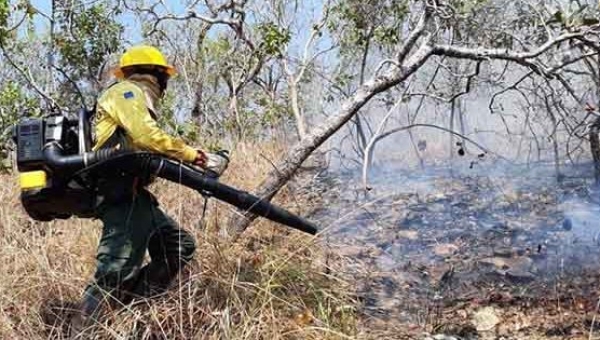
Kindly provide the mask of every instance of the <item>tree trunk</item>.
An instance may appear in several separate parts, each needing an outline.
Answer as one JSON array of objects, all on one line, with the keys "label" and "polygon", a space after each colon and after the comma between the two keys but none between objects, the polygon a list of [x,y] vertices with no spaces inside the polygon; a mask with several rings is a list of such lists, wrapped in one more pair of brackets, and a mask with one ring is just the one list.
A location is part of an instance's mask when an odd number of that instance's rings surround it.
[{"label": "tree trunk", "polygon": [[295,80],[291,74],[288,77],[289,84],[289,88],[291,100],[292,111],[294,115],[296,121],[296,125],[298,134],[300,140],[304,139],[307,134],[307,127],[304,115],[300,107],[299,102],[298,84],[296,78]]},{"label": "tree trunk", "polygon": [[554,114],[552,106],[550,102],[550,96],[543,91],[544,95],[544,99],[549,119],[552,123],[553,130],[549,137],[552,139],[553,152],[554,156],[554,162],[556,177],[559,184],[562,180],[562,175],[560,172],[560,157],[558,144],[557,137],[557,131],[559,123]]},{"label": "tree trunk", "polygon": [[589,137],[590,149],[592,154],[594,166],[594,173],[596,184],[600,184],[600,142],[599,138],[600,122],[600,118],[597,118],[590,128]]},{"label": "tree trunk", "polygon": [[[600,142],[599,138],[600,122],[600,116],[594,122],[590,128],[589,136],[590,148],[592,154],[594,166],[594,172],[595,180],[596,184],[600,184]],[[597,84],[600,84],[600,67],[598,67],[597,72],[597,77],[598,81],[596,83],[597,108],[600,108],[600,86]],[[598,56],[596,62],[596,66],[600,66],[600,56]]]},{"label": "tree trunk", "polygon": [[244,123],[241,116],[240,115],[238,104],[238,97],[236,93],[232,93],[230,98],[229,109],[230,115],[234,117],[235,120],[239,138],[243,140],[245,133]]},{"label": "tree trunk", "polygon": [[[454,131],[454,125],[456,106],[456,99],[453,99],[451,102],[450,114],[449,123],[449,129],[450,131]],[[451,133],[449,133],[449,156],[450,162],[452,162],[454,154],[454,135]],[[451,166],[452,168],[452,163]]]},{"label": "tree trunk", "polygon": [[195,119],[198,126],[202,126],[204,122],[203,119],[203,112],[202,108],[203,102],[203,94],[204,84],[203,79],[200,79],[196,86],[196,89],[194,95],[194,105],[191,112],[191,116]]},{"label": "tree trunk", "polygon": [[[367,140],[362,123],[361,117],[358,113],[354,119],[357,135],[357,143],[358,149],[360,153],[359,156],[362,157],[364,156],[364,150],[367,145]],[[369,52],[370,45],[371,33],[369,33],[366,39],[367,39],[363,52],[361,63],[359,82],[362,87],[365,80],[365,75],[367,64],[367,60]]]},{"label": "tree trunk", "polygon": [[192,118],[194,118],[198,126],[202,126],[204,122],[203,119],[203,115],[204,113],[202,108],[203,104],[204,85],[205,79],[204,72],[205,64],[205,56],[203,51],[204,45],[204,41],[209,31],[213,24],[207,23],[203,23],[201,27],[198,35],[197,44],[197,49],[199,57],[197,62],[199,74],[199,78],[197,83],[195,87],[194,100],[194,104],[191,113]]}]

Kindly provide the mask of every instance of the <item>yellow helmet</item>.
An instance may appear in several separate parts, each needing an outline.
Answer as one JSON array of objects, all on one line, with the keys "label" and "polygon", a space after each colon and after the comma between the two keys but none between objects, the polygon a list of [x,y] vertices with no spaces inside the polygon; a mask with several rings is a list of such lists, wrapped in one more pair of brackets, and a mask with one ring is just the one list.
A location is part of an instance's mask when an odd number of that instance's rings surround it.
[{"label": "yellow helmet", "polygon": [[168,75],[172,76],[176,74],[176,69],[167,63],[163,54],[156,47],[144,45],[138,45],[130,48],[121,56],[119,66],[118,68],[114,70],[114,75],[118,78],[124,78],[123,68],[131,66],[142,65],[151,65],[164,67]]}]

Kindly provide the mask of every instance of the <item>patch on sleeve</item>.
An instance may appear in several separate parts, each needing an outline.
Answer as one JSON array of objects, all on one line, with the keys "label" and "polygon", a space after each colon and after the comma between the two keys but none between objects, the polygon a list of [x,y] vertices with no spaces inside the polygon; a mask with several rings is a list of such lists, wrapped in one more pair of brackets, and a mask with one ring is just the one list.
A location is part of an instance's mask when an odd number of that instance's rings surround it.
[{"label": "patch on sleeve", "polygon": [[134,93],[132,91],[128,91],[123,94],[123,95],[125,99],[129,99],[134,97]]}]

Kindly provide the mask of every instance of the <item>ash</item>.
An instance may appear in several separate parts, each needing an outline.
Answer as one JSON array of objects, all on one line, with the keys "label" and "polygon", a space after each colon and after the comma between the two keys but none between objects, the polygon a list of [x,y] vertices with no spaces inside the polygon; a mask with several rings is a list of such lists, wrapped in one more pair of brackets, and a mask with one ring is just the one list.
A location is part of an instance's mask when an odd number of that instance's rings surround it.
[{"label": "ash", "polygon": [[326,228],[322,242],[343,259],[345,275],[357,282],[357,292],[364,314],[379,320],[393,320],[409,324],[424,325],[440,322],[442,314],[475,305],[548,301],[563,295],[590,296],[598,288],[596,283],[600,265],[600,191],[593,186],[592,167],[588,165],[560,169],[563,174],[559,182],[552,166],[540,164],[534,166],[515,166],[499,165],[470,169],[431,168],[426,170],[377,169],[372,184],[374,189],[367,193],[361,188],[360,175],[350,172],[324,175],[329,187],[325,198],[328,204],[313,216]]}]

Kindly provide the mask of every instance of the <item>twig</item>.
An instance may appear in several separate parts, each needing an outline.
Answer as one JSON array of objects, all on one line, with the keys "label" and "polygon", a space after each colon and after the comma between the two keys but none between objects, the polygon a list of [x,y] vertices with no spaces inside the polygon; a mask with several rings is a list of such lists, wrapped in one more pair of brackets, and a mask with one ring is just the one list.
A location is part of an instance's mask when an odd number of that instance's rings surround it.
[{"label": "twig", "polygon": [[45,99],[48,104],[49,102],[52,109],[57,109],[61,110],[61,107],[47,94],[42,90],[40,88],[33,80],[30,74],[16,64],[9,55],[6,50],[4,45],[0,39],[0,51],[2,51],[2,54],[8,62],[26,81],[39,95]]},{"label": "twig", "polygon": [[70,77],[68,75],[63,69],[53,64],[51,66],[58,71],[66,78],[68,82],[72,84],[72,85],[76,91],[81,101],[82,107],[85,108],[86,106],[85,98],[79,87],[75,81]]},{"label": "twig", "polygon": [[426,25],[431,17],[432,13],[432,9],[427,3],[423,12],[416,27],[410,34],[407,40],[399,50],[395,57],[396,61],[402,64],[410,52],[418,40],[423,34],[425,30]]}]

